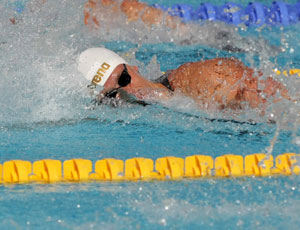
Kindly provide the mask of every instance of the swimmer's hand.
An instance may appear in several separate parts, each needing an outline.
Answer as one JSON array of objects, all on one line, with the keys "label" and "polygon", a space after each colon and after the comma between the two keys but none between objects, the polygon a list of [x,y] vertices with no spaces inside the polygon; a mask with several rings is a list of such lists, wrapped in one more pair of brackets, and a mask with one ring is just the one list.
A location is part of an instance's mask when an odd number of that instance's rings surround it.
[{"label": "swimmer's hand", "polygon": [[90,104],[93,106],[105,105],[109,105],[115,107],[117,107],[121,105],[122,101],[119,97],[118,94],[118,89],[114,89],[105,93],[103,93],[101,92],[96,98],[92,100]]},{"label": "swimmer's hand", "polygon": [[105,97],[100,100],[97,98],[96,98],[92,100],[91,99],[90,105],[89,107],[93,109],[95,109],[96,106],[103,105],[108,105],[113,107],[117,107],[121,105],[123,102],[123,101],[119,99],[113,98],[112,98]]},{"label": "swimmer's hand", "polygon": [[145,106],[150,104],[144,101],[140,100],[136,100],[136,98],[134,98],[126,93],[126,92],[120,89],[113,89],[113,90],[103,93],[102,91],[96,98],[91,101],[91,104],[93,107],[101,105],[109,105],[113,107],[118,107],[125,103],[135,104]]}]

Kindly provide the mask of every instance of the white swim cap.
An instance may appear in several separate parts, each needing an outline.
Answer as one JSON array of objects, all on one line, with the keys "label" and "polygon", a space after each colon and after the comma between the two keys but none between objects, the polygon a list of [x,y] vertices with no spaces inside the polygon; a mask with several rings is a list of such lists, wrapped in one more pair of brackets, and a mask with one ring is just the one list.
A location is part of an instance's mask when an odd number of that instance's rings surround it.
[{"label": "white swim cap", "polygon": [[99,85],[104,86],[105,82],[106,82],[113,71],[119,64],[127,64],[127,62],[117,54],[114,52],[105,48],[89,48],[80,54],[78,62],[78,69],[84,76],[89,82],[90,80],[92,85]]}]

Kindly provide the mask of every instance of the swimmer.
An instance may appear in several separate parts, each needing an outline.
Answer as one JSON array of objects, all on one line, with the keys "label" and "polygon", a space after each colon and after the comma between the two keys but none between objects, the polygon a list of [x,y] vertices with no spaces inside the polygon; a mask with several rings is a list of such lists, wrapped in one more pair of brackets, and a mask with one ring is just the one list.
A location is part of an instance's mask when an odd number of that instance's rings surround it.
[{"label": "swimmer", "polygon": [[[102,86],[103,90],[97,95],[97,102],[100,103],[107,98],[115,97],[119,99],[124,94],[132,96],[138,100],[149,102],[161,102],[169,99],[176,95],[183,95],[193,99],[201,109],[232,110],[236,111],[242,110],[248,107],[264,111],[267,100],[272,97],[277,100],[282,98],[290,99],[286,88],[280,83],[269,77],[266,80],[260,79],[261,73],[256,74],[254,70],[246,66],[240,61],[234,58],[216,58],[209,60],[185,63],[176,69],[168,71],[162,76],[155,81],[151,81],[142,76],[138,71],[138,67],[130,65],[121,57],[112,51],[105,48],[91,48],[82,52],[78,60],[78,69],[90,83],[90,87]],[[279,93],[280,97],[276,98]]]},{"label": "swimmer", "polygon": [[[132,32],[132,35],[142,39],[144,35],[147,41],[148,36],[145,36],[145,32],[133,23],[143,23],[146,31],[151,31],[159,29],[156,38],[161,42],[176,42],[183,45],[190,44],[201,44],[231,52],[243,52],[266,53],[270,56],[274,56],[281,52],[281,48],[269,45],[268,42],[262,39],[250,38],[246,38],[241,36],[236,32],[236,28],[218,22],[212,23],[211,22],[199,24],[195,23],[183,23],[180,17],[170,15],[166,12],[146,4],[137,0],[89,0],[85,3],[84,10],[84,24],[88,26],[91,30],[97,30],[106,29],[102,31],[110,30],[114,28],[118,30],[121,27],[125,27]],[[121,16],[126,16],[124,20]],[[162,29],[163,33],[160,33]]]},{"label": "swimmer", "polygon": [[98,19],[97,20],[97,15],[102,14],[99,10],[99,6],[104,6],[107,10],[111,10],[113,14],[123,13],[126,15],[128,22],[132,22],[140,20],[148,26],[157,25],[165,22],[168,27],[173,28],[183,25],[178,17],[174,17],[169,15],[164,19],[163,11],[154,7],[149,6],[145,3],[138,2],[138,0],[124,0],[121,4],[115,0],[90,0],[85,4],[84,11],[84,23],[88,26],[90,19],[95,26],[100,27],[100,23]]}]

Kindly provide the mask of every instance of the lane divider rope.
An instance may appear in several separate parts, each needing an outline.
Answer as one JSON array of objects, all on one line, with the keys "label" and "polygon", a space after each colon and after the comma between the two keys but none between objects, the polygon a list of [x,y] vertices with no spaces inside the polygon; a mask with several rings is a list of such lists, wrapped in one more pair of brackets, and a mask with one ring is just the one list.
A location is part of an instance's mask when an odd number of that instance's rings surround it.
[{"label": "lane divider rope", "polygon": [[[228,2],[222,5],[214,5],[211,3],[202,3],[198,6],[194,6],[187,4],[175,4],[170,7],[158,4],[154,4],[151,6],[158,8],[167,12],[171,15],[180,17],[184,22],[202,20],[214,21],[218,20],[230,24],[236,25],[243,24],[247,26],[277,25],[286,26],[300,22],[300,1],[294,4],[289,4],[282,1],[273,1],[271,5],[267,6],[259,2],[250,2],[244,6],[238,3]],[[8,1],[5,6],[14,10],[16,14],[20,14],[24,11],[29,0],[17,0],[13,1]]]},{"label": "lane divider rope", "polygon": [[210,3],[202,3],[198,6],[194,6],[187,4],[175,4],[171,7],[167,7],[163,5],[157,4],[151,6],[158,8],[167,12],[171,15],[180,17],[184,22],[202,20],[214,21],[218,20],[229,24],[238,25],[243,24],[247,26],[251,26],[274,25],[286,26],[300,22],[300,1],[294,4],[289,4],[282,1],[273,1],[271,5],[267,6],[259,2],[249,2],[246,6],[236,3],[228,2],[223,5],[214,5]]},{"label": "lane divider rope", "polygon": [[0,183],[6,184],[13,183],[21,183],[40,182],[44,183],[67,182],[117,181],[128,181],[171,180],[179,180],[185,178],[201,178],[218,177],[223,178],[234,177],[253,176],[300,175],[300,154],[292,153],[286,153],[276,156],[275,163],[273,156],[262,153],[248,155],[247,156],[228,154],[214,158],[207,155],[194,155],[183,158],[171,156],[156,159],[155,165],[153,159],[139,157],[128,159],[124,161],[119,159],[109,158],[98,160],[93,167],[92,161],[87,159],[71,159],[63,162],[53,159],[44,159],[33,162],[21,160],[13,160],[7,161],[0,165]]},{"label": "lane divider rope", "polygon": [[285,77],[292,76],[297,76],[297,74],[299,78],[300,76],[300,69],[298,69],[294,68],[294,69],[287,70],[283,70],[281,71],[277,69],[274,69],[274,71],[277,75],[281,75],[282,73]]}]

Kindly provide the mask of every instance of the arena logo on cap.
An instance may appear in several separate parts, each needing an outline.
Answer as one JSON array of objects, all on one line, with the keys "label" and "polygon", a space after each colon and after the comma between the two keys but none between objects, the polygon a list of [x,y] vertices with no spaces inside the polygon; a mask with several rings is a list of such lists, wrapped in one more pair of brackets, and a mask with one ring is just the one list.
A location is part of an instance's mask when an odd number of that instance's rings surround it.
[{"label": "arena logo on cap", "polygon": [[105,62],[104,62],[98,70],[96,74],[93,78],[92,83],[93,84],[97,85],[98,84],[101,82],[102,78],[107,70],[110,68],[110,65]]}]

